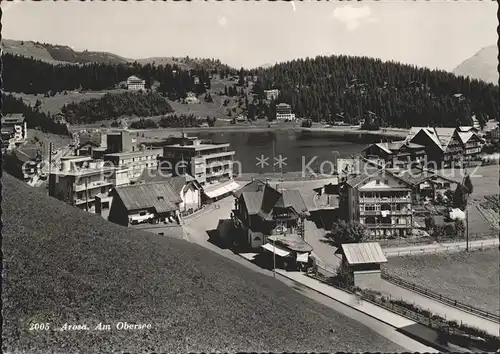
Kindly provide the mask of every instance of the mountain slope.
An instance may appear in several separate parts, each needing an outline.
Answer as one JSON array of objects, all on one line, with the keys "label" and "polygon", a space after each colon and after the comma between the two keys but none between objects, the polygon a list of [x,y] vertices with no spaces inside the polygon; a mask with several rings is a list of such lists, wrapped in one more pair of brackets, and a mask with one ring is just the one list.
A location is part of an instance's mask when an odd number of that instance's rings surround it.
[{"label": "mountain slope", "polygon": [[52,64],[60,64],[69,63],[73,64],[82,63],[90,63],[123,64],[137,62],[142,65],[150,64],[153,65],[177,65],[179,68],[187,70],[202,67],[208,70],[219,70],[233,71],[234,69],[222,63],[218,60],[210,59],[182,57],[156,57],[137,59],[125,58],[119,55],[107,52],[87,51],[75,51],[71,47],[63,45],[58,45],[29,41],[25,41],[6,39],[2,39],[3,52],[40,60]]},{"label": "mountain slope", "polygon": [[[47,196],[8,175],[2,177],[3,261],[2,291],[3,309],[3,352],[42,353],[183,352],[292,351],[401,352],[402,348],[376,334],[363,325],[309,299],[270,277],[260,274],[197,245],[181,240],[139,231],[109,223],[98,216],[86,213]],[[54,331],[65,323],[85,325],[92,329],[100,322],[112,325],[111,331]],[[151,329],[135,330],[116,330],[115,325],[120,322],[151,324]],[[51,330],[29,331],[30,323],[49,323]]]},{"label": "mountain slope", "polygon": [[5,53],[15,54],[44,61],[52,64],[65,63],[70,63],[74,64],[81,63],[92,63],[90,62],[100,63],[123,64],[131,61],[118,55],[106,52],[86,51],[76,51],[68,46],[60,45],[55,45],[30,41],[22,41],[6,39],[2,39],[2,45]]},{"label": "mountain slope", "polygon": [[498,85],[499,78],[498,69],[498,47],[494,45],[483,48],[474,55],[464,61],[453,70],[453,73],[474,78]]}]

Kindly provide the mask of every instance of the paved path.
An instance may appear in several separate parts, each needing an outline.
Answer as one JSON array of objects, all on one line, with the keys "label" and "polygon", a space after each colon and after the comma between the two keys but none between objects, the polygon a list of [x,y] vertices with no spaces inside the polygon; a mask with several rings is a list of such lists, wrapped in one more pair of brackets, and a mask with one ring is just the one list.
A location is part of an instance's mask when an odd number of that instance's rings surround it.
[{"label": "paved path", "polygon": [[[338,312],[363,324],[379,334],[385,337],[411,352],[421,352],[438,353],[435,349],[424,345],[421,343],[412,339],[397,331],[395,327],[390,325],[385,322],[380,320],[380,317],[373,317],[350,306],[325,295],[277,272],[276,279],[291,287],[302,294]],[[199,230],[195,221],[185,226],[186,239],[191,242],[196,243],[219,254],[224,257],[235,261],[255,271],[268,276],[273,276],[273,272],[259,267],[248,260],[252,258],[253,254],[246,254],[246,259],[235,254],[231,251],[222,249],[208,242],[208,236],[205,231]],[[405,323],[401,321],[399,325]],[[374,347],[374,352],[378,349]]]},{"label": "paved path", "polygon": [[406,289],[384,280],[381,280],[379,284],[374,285],[373,289],[390,296],[395,299],[401,299],[407,302],[420,306],[420,307],[449,320],[454,320],[469,326],[480,328],[491,334],[498,336],[500,332],[500,324],[461,310],[417,293],[410,290]]},{"label": "paved path", "polygon": [[[438,244],[422,245],[410,246],[391,248],[385,248],[384,253],[387,257],[391,257],[407,255],[429,254],[430,253],[458,251],[465,249],[466,245],[466,241],[460,241],[458,242],[454,242]],[[493,239],[469,241],[469,249],[476,249],[486,247],[493,247],[499,245],[499,241],[498,237]]]},{"label": "paved path", "polygon": [[331,286],[309,277],[303,273],[299,272],[291,272],[280,269],[276,269],[276,272],[303,285],[315,290],[325,295],[366,314],[372,317],[376,318],[397,328],[402,328],[417,323],[415,322],[371,303],[357,298],[356,296]]}]

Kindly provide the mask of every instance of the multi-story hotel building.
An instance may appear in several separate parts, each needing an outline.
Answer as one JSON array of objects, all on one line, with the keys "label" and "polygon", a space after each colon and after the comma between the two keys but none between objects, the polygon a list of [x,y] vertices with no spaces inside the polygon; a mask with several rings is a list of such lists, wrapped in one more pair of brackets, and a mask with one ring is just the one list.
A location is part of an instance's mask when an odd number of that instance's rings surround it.
[{"label": "multi-story hotel building", "polygon": [[9,149],[13,148],[18,144],[23,143],[27,138],[27,124],[24,115],[21,113],[17,114],[7,114],[1,118],[1,137],[3,145],[2,148]]},{"label": "multi-story hotel building", "polygon": [[464,151],[464,161],[477,160],[480,156],[484,144],[484,140],[475,132],[470,131],[468,132],[460,132],[458,133],[462,147]]},{"label": "multi-story hotel building", "polygon": [[52,172],[49,177],[49,195],[64,202],[90,212],[95,212],[96,198],[99,194],[107,194],[113,186],[111,179],[114,173],[114,168],[105,166],[102,161],[93,161],[87,160],[83,161],[83,158],[78,158],[73,161],[69,159],[62,161],[60,170]]},{"label": "multi-story hotel building", "polygon": [[348,220],[353,220],[358,221],[363,224],[368,228],[370,235],[383,237],[398,236],[406,236],[411,234],[413,226],[412,199],[412,192],[411,188],[407,183],[386,171],[381,169],[375,169],[369,172],[365,171],[357,176],[349,179],[345,182],[341,189],[341,208],[346,213],[345,216]]},{"label": "multi-story hotel building", "polygon": [[147,149],[143,146],[140,150],[134,151],[129,151],[110,153],[104,155],[103,157],[104,161],[110,161],[116,168],[121,169],[127,168],[128,178],[133,181],[140,177],[145,170],[156,170],[158,167],[158,162],[162,152],[162,149]]},{"label": "multi-story hotel building", "polygon": [[127,86],[128,90],[138,91],[140,90],[144,90],[145,88],[145,80],[141,79],[136,76],[130,76],[127,80]]},{"label": "multi-story hotel building", "polygon": [[272,89],[270,90],[264,90],[264,94],[265,94],[267,100],[276,100],[278,98],[280,91],[277,89]]},{"label": "multi-story hotel building", "polygon": [[[163,146],[163,157],[160,158],[160,168],[165,172],[170,172],[174,175],[178,174],[181,169],[192,176],[203,186],[223,181],[231,180],[233,177],[233,161],[235,152],[230,149],[230,143],[225,143],[221,144],[203,143],[198,139],[194,137],[187,137],[184,135],[180,138],[176,138],[172,139],[172,145]],[[185,164],[185,168],[181,167]]]},{"label": "multi-story hotel building", "polygon": [[281,103],[276,106],[276,119],[279,120],[295,120],[295,116],[292,112],[291,106],[285,103]]}]

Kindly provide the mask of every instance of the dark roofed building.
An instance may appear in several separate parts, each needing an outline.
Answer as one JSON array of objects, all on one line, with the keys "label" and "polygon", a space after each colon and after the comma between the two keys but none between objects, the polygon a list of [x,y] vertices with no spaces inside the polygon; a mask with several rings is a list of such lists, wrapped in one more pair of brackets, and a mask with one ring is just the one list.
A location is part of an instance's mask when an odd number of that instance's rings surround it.
[{"label": "dark roofed building", "polygon": [[180,224],[179,206],[182,202],[180,195],[176,193],[168,182],[155,182],[157,183],[137,184],[127,186],[114,188],[110,193],[113,198],[113,200],[109,214],[109,221],[125,226],[144,223],[153,223],[158,224],[159,222]]},{"label": "dark roofed building", "polygon": [[182,198],[182,203],[179,204],[179,210],[182,216],[188,215],[198,210],[202,207],[201,186],[191,175],[187,174],[180,176],[166,176],[159,170],[145,170],[136,183],[168,183],[173,191]]},{"label": "dark roofed building", "polygon": [[264,245],[268,236],[275,234],[286,232],[291,233],[298,232],[302,232],[301,224],[303,219],[309,215],[306,205],[299,191],[297,190],[284,190],[280,192],[263,182],[259,181],[253,181],[243,187],[234,193],[236,198],[233,213],[237,225],[243,232],[246,236],[245,238],[251,248],[257,249]]},{"label": "dark roofed building", "polygon": [[391,142],[376,143],[369,146],[363,150],[365,157],[372,159],[378,159],[391,166],[398,165],[406,165],[410,163],[416,163],[425,161],[426,155],[425,146],[405,140]]}]

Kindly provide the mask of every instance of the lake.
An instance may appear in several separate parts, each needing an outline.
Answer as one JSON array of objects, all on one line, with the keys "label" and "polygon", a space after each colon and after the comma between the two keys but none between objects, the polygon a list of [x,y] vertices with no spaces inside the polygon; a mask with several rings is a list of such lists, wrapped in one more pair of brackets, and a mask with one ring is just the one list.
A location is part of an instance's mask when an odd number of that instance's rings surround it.
[{"label": "lake", "polygon": [[[195,135],[204,140],[210,140],[215,143],[230,143],[231,147],[235,152],[235,161],[241,165],[241,171],[237,171],[237,165],[235,165],[235,172],[246,173],[268,173],[273,172],[273,145],[275,161],[274,171],[280,174],[280,168],[277,159],[282,156],[282,169],[284,173],[302,171],[305,165],[316,171],[323,165],[323,171],[331,171],[330,162],[335,163],[335,156],[342,158],[348,158],[353,154],[359,154],[366,144],[357,143],[346,141],[337,135],[324,132],[312,132],[292,130],[276,130],[255,132],[249,131],[212,132],[206,131],[188,135]],[[263,157],[265,162],[260,164],[258,159]]]}]

